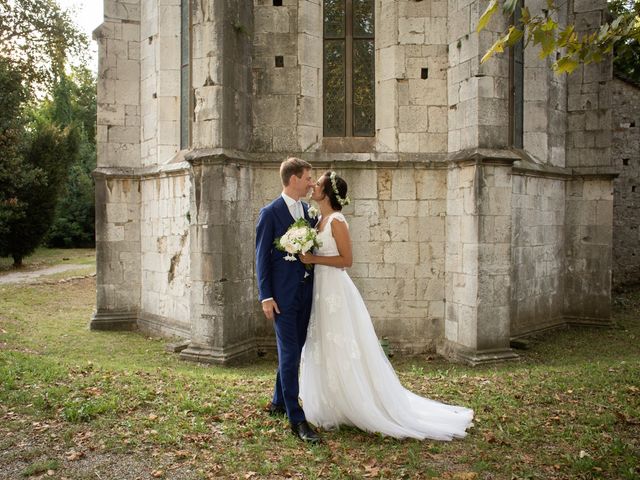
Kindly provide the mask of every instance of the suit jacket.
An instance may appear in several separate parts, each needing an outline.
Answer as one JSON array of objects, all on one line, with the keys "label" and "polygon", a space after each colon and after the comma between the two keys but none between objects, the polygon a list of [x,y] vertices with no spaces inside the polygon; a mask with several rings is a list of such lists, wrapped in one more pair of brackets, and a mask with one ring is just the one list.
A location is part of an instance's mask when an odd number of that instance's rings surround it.
[{"label": "suit jacket", "polygon": [[[293,304],[298,286],[305,276],[305,272],[312,274],[312,271],[305,270],[305,265],[300,261],[290,261],[284,260],[285,253],[275,248],[274,240],[283,235],[295,220],[292,216],[283,198],[280,196],[260,210],[256,230],[256,270],[258,283],[259,301],[273,297],[281,310]],[[312,225],[315,225],[315,220],[311,220],[308,215],[308,205],[302,201],[304,216]]]}]

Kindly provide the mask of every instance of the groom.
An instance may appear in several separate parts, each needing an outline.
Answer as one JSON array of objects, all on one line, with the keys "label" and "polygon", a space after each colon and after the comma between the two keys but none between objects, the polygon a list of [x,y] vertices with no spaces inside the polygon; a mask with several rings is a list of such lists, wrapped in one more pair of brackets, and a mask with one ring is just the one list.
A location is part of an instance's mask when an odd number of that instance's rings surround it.
[{"label": "groom", "polygon": [[307,272],[303,263],[299,261],[284,261],[285,253],[274,248],[274,240],[284,234],[292,223],[302,217],[313,223],[309,218],[306,204],[300,201],[314,185],[311,174],[312,166],[306,161],[292,157],[281,163],[280,172],[283,189],[281,195],[260,210],[256,231],[256,268],[259,296],[264,314],[268,320],[274,321],[278,353],[278,368],[274,394],[269,410],[272,415],[288,415],[293,433],[305,442],[318,443],[320,438],[307,422],[303,411],[298,401],[299,389],[298,377],[301,354],[306,337],[312,301],[313,275]]}]

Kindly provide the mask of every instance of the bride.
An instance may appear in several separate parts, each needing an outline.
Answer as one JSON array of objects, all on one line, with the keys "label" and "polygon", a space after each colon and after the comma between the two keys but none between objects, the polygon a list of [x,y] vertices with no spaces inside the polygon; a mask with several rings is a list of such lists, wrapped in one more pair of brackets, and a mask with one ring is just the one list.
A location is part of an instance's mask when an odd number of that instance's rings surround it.
[{"label": "bride", "polygon": [[312,423],[325,429],[331,429],[343,425],[351,425],[370,432],[377,432],[391,437],[446,440],[465,436],[473,417],[473,411],[469,408],[448,405],[415,395],[403,387],[380,346],[368,312],[359,292],[344,269],[352,264],[351,242],[346,219],[340,211],[348,202],[346,182],[330,170],[319,179],[313,189],[311,198],[318,204],[321,214],[316,225],[321,246],[314,254],[307,254],[299,258],[306,264],[315,264],[312,311],[301,365],[300,394],[307,419]]}]

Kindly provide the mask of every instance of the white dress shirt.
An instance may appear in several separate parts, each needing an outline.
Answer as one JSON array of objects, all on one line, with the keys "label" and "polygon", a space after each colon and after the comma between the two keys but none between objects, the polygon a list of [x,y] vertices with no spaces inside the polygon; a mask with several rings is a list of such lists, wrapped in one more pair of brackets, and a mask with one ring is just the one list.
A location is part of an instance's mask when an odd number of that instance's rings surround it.
[{"label": "white dress shirt", "polygon": [[285,202],[293,218],[297,220],[303,216],[303,211],[302,204],[300,200],[297,201],[287,195],[283,192],[281,195]]}]

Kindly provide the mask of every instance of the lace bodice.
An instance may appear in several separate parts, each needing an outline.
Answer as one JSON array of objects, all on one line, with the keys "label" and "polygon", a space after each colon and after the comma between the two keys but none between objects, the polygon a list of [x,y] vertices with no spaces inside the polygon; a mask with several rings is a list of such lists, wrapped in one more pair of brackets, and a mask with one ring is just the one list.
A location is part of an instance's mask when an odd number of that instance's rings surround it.
[{"label": "lace bodice", "polygon": [[[323,256],[337,256],[339,253],[335,240],[332,234],[331,225],[334,220],[337,220],[343,222],[348,225],[343,214],[339,212],[334,212],[327,218],[327,222],[324,226],[323,230],[318,233],[318,238],[322,245],[315,253],[316,255]],[[319,224],[322,220],[320,216]]]}]

